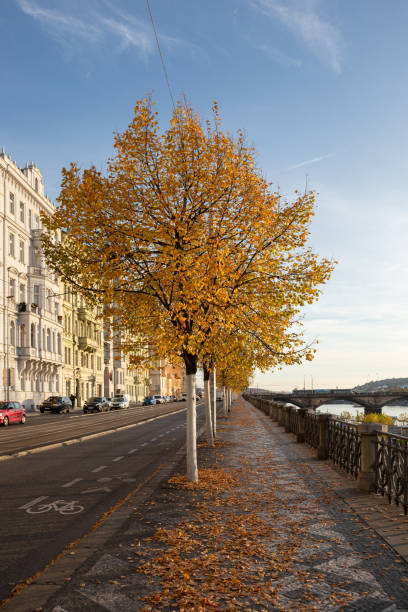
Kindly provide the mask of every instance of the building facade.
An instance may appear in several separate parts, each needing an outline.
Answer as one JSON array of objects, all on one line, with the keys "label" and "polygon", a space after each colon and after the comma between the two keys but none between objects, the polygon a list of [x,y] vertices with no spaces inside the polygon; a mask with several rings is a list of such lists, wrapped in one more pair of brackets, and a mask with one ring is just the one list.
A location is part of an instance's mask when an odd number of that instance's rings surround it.
[{"label": "building facade", "polygon": [[44,194],[43,178],[41,172],[32,162],[21,169],[3,150],[0,154],[0,209],[1,221],[0,234],[1,238],[0,263],[0,366],[3,373],[0,386],[2,399],[19,400],[27,407],[36,405],[50,394],[60,394],[62,389],[62,315],[59,282],[57,278],[49,271],[42,256],[41,243],[42,230],[40,212],[52,216],[55,206]]},{"label": "building facade", "polygon": [[175,396],[180,398],[182,391],[182,370],[181,366],[177,366],[171,365],[167,360],[159,360],[155,365],[155,367],[150,369],[149,377],[150,379],[150,384],[149,391],[150,395]]},{"label": "building facade", "polygon": [[104,355],[103,332],[103,321],[97,309],[87,307],[82,297],[73,291],[71,286],[65,282],[63,293],[63,327],[64,331],[63,342],[63,394],[67,396],[76,395],[76,404],[81,407],[85,401],[91,397],[104,395]]}]

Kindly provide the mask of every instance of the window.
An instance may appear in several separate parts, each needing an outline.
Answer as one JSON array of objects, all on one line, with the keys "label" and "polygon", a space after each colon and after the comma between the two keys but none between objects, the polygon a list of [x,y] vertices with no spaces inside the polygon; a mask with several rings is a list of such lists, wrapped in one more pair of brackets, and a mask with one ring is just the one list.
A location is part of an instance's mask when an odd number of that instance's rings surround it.
[{"label": "window", "polygon": [[56,353],[56,337],[55,332],[52,332],[52,352]]},{"label": "window", "polygon": [[29,229],[33,228],[32,227],[32,211],[33,210],[29,209],[28,214],[28,221]]},{"label": "window", "polygon": [[38,180],[39,179],[35,178],[35,191],[38,192]]},{"label": "window", "polygon": [[15,285],[16,287],[15,279],[10,278],[9,281],[9,296],[15,297]]},{"label": "window", "polygon": [[20,294],[19,296],[20,300],[21,303],[25,302],[26,290],[26,288],[24,284],[20,284],[19,290]]},{"label": "window", "polygon": [[26,262],[25,261],[25,248],[24,241],[20,240],[19,245],[19,261],[22,263]]},{"label": "window", "polygon": [[39,305],[40,299],[40,286],[38,285],[34,285],[33,290],[33,302],[37,305]]},{"label": "window", "polygon": [[9,208],[10,214],[14,215],[15,213],[15,203],[14,194],[10,192],[9,197]]},{"label": "window", "polygon": [[101,357],[98,356],[97,359],[97,369],[100,370],[102,369],[101,362]]},{"label": "window", "polygon": [[47,346],[47,351],[51,351],[51,333],[49,327],[47,330],[47,341],[46,348]]},{"label": "window", "polygon": [[24,225],[25,221],[25,203],[20,201],[20,220]]},{"label": "window", "polygon": [[20,326],[20,347],[25,347],[26,345],[26,333],[25,326],[24,324]]},{"label": "window", "polygon": [[34,215],[34,229],[38,229],[39,227],[39,216],[35,214]]},{"label": "window", "polygon": [[9,255],[13,257],[15,256],[15,238],[14,234],[10,233],[9,234]]},{"label": "window", "polygon": [[30,333],[31,339],[31,347],[34,348],[35,348],[35,326],[33,322],[31,325],[31,335]]},{"label": "window", "polygon": [[94,355],[91,355],[91,368],[93,371],[94,367]]},{"label": "window", "polygon": [[10,342],[11,346],[15,346],[15,326],[14,321],[11,321],[10,326]]}]

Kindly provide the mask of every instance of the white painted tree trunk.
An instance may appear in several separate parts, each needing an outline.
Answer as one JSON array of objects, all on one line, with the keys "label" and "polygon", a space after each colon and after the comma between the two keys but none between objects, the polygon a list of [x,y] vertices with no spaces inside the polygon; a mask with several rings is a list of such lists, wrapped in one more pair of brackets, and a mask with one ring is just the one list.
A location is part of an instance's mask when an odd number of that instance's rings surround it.
[{"label": "white painted tree trunk", "polygon": [[229,390],[229,412],[231,413],[232,397],[232,392],[230,388]]},{"label": "white painted tree trunk", "polygon": [[187,456],[187,476],[188,480],[198,482],[196,434],[196,374],[186,374],[187,398],[187,429],[186,434]]},{"label": "white painted tree trunk", "polygon": [[211,404],[210,381],[209,379],[204,379],[204,390],[205,408],[206,428],[207,442],[209,446],[213,447],[214,445],[213,428],[212,423]]},{"label": "white painted tree trunk", "polygon": [[212,401],[213,423],[213,433],[214,437],[216,437],[216,433],[217,413],[217,403],[216,380],[216,372],[215,367],[210,377],[212,394],[211,401]]}]

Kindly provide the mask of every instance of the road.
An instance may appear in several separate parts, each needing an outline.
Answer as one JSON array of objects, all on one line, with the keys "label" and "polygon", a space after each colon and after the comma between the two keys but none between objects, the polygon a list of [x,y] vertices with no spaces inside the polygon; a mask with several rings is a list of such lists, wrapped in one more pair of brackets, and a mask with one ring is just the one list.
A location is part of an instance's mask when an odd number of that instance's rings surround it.
[{"label": "road", "polygon": [[0,455],[5,455],[38,447],[44,445],[76,438],[142,421],[155,416],[172,412],[176,410],[185,410],[185,402],[150,406],[141,406],[101,413],[84,414],[79,410],[69,414],[44,414],[28,415],[25,425],[13,424],[6,428],[0,428]]},{"label": "road", "polygon": [[[14,425],[0,431],[2,443],[4,432],[7,437],[15,430],[18,437],[22,436],[19,444],[32,444],[35,436],[48,435],[47,442],[76,434],[110,428],[114,425],[135,423],[142,418],[157,416],[160,409],[173,412],[132,428],[122,430],[75,444],[65,446],[0,462],[0,480],[2,484],[2,495],[0,501],[0,536],[2,544],[0,551],[0,599],[6,598],[14,584],[23,581],[54,559],[64,547],[87,532],[101,516],[140,484],[159,466],[167,462],[185,442],[185,404],[176,404],[172,406],[148,407],[157,409],[150,414],[132,409],[125,411],[80,416],[48,415],[33,418],[29,426]],[[198,405],[198,426],[204,422],[204,408]]]}]

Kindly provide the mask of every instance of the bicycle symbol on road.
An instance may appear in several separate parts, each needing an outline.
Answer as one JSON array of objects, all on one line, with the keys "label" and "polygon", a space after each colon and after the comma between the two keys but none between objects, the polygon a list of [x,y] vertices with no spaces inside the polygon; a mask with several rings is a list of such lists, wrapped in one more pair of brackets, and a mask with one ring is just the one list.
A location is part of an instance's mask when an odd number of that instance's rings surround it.
[{"label": "bicycle symbol on road", "polygon": [[24,509],[28,513],[33,514],[44,513],[54,511],[62,515],[71,515],[83,512],[85,508],[79,504],[77,500],[70,501],[62,500],[58,500],[42,503],[48,496],[42,496],[20,507],[19,509]]}]

